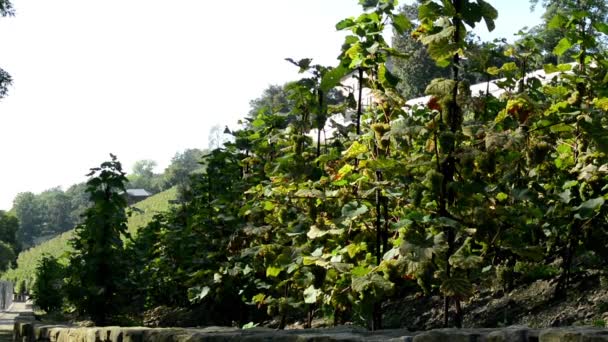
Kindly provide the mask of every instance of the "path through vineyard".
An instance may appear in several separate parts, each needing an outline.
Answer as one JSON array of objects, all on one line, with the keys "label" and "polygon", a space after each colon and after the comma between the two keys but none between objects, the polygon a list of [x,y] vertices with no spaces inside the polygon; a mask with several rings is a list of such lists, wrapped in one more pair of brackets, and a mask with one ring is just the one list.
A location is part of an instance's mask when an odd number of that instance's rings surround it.
[{"label": "path through vineyard", "polygon": [[31,304],[27,304],[22,302],[14,302],[8,311],[0,312],[0,342],[7,342],[12,341],[14,320],[20,313],[25,312],[31,312]]}]

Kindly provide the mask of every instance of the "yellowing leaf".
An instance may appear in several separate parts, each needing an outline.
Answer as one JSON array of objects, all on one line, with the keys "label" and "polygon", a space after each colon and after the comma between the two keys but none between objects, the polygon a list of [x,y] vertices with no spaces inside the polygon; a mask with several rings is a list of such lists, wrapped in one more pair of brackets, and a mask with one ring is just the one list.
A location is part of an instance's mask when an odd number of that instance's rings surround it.
[{"label": "yellowing leaf", "polygon": [[282,270],[281,268],[272,266],[269,266],[266,271],[266,276],[269,277],[277,277],[280,273]]},{"label": "yellowing leaf", "polygon": [[608,98],[597,98],[593,100],[593,102],[594,106],[601,109],[605,111],[608,111]]},{"label": "yellowing leaf", "polygon": [[356,158],[360,155],[364,153],[368,152],[368,150],[367,146],[362,144],[357,141],[355,141],[344,153],[343,151],[343,156],[348,159],[351,158]]}]

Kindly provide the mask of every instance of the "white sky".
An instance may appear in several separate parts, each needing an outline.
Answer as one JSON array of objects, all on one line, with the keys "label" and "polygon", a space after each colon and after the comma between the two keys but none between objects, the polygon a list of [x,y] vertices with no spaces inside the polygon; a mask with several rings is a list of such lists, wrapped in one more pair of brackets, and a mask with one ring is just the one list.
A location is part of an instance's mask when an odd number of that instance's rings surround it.
[{"label": "white sky", "polygon": [[[258,97],[269,84],[281,84],[298,78],[296,68],[283,60],[287,57],[298,58],[313,57],[315,63],[334,65],[344,36],[333,28],[338,20],[361,13],[357,0],[243,0],[221,1],[186,0],[12,0],[18,16],[11,18],[0,18],[0,66],[12,75],[14,82],[8,96],[0,102],[0,150],[3,161],[0,170],[0,209],[10,209],[15,194],[26,191],[39,192],[58,185],[65,187],[84,180],[88,169],[108,159],[111,151],[128,169],[137,159],[157,160],[161,172],[176,152],[189,148],[204,148],[207,144],[207,133],[214,124],[233,125],[248,112],[250,100]],[[540,13],[529,14],[529,0],[492,0],[500,15],[496,30],[492,35],[479,31],[483,38],[509,37],[523,26],[537,24]]]}]

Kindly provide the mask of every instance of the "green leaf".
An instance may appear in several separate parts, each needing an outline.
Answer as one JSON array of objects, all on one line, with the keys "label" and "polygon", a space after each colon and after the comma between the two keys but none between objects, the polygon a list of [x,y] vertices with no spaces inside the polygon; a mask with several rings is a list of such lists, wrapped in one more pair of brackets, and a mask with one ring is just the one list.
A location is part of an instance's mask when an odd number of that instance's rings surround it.
[{"label": "green leaf", "polygon": [[502,202],[506,200],[507,198],[508,200],[508,195],[506,193],[500,192],[496,195],[496,199],[500,202]]},{"label": "green leaf", "polygon": [[568,50],[572,47],[572,43],[570,41],[567,37],[563,37],[558,43],[554,49],[553,52],[555,55],[560,56],[562,55]]},{"label": "green leaf", "polygon": [[366,275],[370,272],[371,269],[369,267],[361,266],[357,266],[352,269],[351,273],[353,276],[354,277],[362,277]]},{"label": "green leaf", "polygon": [[402,14],[397,14],[392,16],[392,24],[395,29],[399,34],[403,34],[404,33],[408,30],[412,28],[412,24],[408,18],[403,14],[401,13]]},{"label": "green leaf", "polygon": [[327,93],[328,92],[339,84],[344,76],[350,71],[345,67],[341,65],[326,72],[322,77],[320,84],[320,88],[323,92]]},{"label": "green leaf", "polygon": [[352,243],[346,246],[346,250],[350,258],[354,258],[358,253],[362,251],[366,251],[366,247],[365,244],[357,243]]},{"label": "green leaf", "polygon": [[547,26],[548,29],[561,29],[565,26],[568,21],[567,17],[559,13],[555,15],[554,15],[548,23]]},{"label": "green leaf", "polygon": [[456,84],[454,80],[442,78],[436,78],[438,79],[433,79],[424,92],[428,95],[433,95],[439,97],[443,97],[451,94]]},{"label": "green leaf", "polygon": [[262,293],[258,293],[260,294],[257,294],[252,297],[252,301],[255,303],[259,304],[263,303],[266,297],[266,294]]},{"label": "green leaf", "polygon": [[563,186],[562,185],[562,189],[569,189],[577,185],[578,185],[578,181],[574,180],[569,181],[565,182]]},{"label": "green leaf", "polygon": [[593,101],[594,106],[604,111],[608,111],[608,98],[604,97],[605,98],[595,98]]},{"label": "green leaf", "polygon": [[314,285],[310,285],[309,287],[305,289],[303,293],[304,297],[304,302],[308,304],[312,304],[317,302],[317,300],[318,296],[322,295],[322,291],[319,289],[315,289]]},{"label": "green leaf", "polygon": [[314,257],[304,256],[302,260],[304,266],[314,265],[316,263],[317,259],[318,258]]},{"label": "green leaf", "polygon": [[584,202],[579,206],[572,210],[578,211],[578,215],[574,217],[580,219],[588,219],[594,216],[596,211],[597,211],[604,205],[605,201],[603,197],[596,197],[598,198],[591,199]]},{"label": "green leaf", "polygon": [[506,62],[508,63],[504,63],[501,67],[500,70],[504,72],[510,72],[517,71],[518,69],[517,64],[513,62]]},{"label": "green leaf", "polygon": [[440,287],[440,291],[447,296],[453,297],[457,297],[463,299],[467,298],[471,296],[473,292],[473,287],[469,280],[465,278],[461,277],[453,277],[448,279],[444,280]]},{"label": "green leaf", "polygon": [[251,124],[253,127],[258,128],[263,127],[266,123],[263,119],[258,117],[258,118],[254,120]]},{"label": "green leaf", "polygon": [[608,153],[608,130],[603,127],[600,122],[595,122],[598,120],[593,120],[595,121],[590,123],[586,121],[579,121],[579,125],[590,135],[592,139],[595,143],[597,147],[601,152]]},{"label": "green leaf", "polygon": [[383,277],[377,273],[373,273],[373,274],[360,277],[353,277],[351,287],[353,291],[359,293],[363,293],[368,291],[372,292],[370,294],[375,298],[380,298],[391,292],[394,288],[394,284],[387,280]]},{"label": "green leaf", "polygon": [[566,190],[558,194],[559,197],[561,202],[565,204],[567,204],[572,200],[571,191],[570,189],[566,189]]},{"label": "green leaf", "polygon": [[508,117],[508,113],[506,109],[502,109],[504,110],[499,111],[494,121],[497,123],[499,123]]},{"label": "green leaf", "polygon": [[565,132],[570,132],[574,131],[574,128],[569,125],[562,123],[560,123],[556,125],[553,125],[550,127],[550,131],[554,133]]},{"label": "green leaf", "polygon": [[281,273],[282,269],[283,268],[273,266],[269,266],[266,270],[266,276],[269,277],[276,277]]},{"label": "green leaf", "polygon": [[396,87],[400,80],[399,78],[390,73],[384,64],[379,65],[378,74],[378,79],[382,85],[386,88],[392,88]]},{"label": "green leaf", "polygon": [[269,211],[273,210],[275,208],[275,204],[270,201],[265,201],[264,204],[264,210]]},{"label": "green leaf", "polygon": [[298,61],[296,61],[291,58],[284,59],[298,67],[300,67],[299,72],[302,73],[306,71],[310,68],[310,63],[311,65],[312,59],[310,58],[305,58]]},{"label": "green leaf", "polygon": [[479,4],[481,11],[481,15],[483,18],[485,22],[489,32],[492,32],[495,28],[495,21],[498,17],[498,11],[491,5],[485,1],[483,0],[477,0],[478,5]]},{"label": "green leaf", "polygon": [[556,66],[557,65],[551,64],[548,64],[544,65],[544,70],[546,74],[548,74],[558,72],[566,72],[571,70],[572,68],[573,67],[569,64],[560,64]]},{"label": "green leaf", "polygon": [[343,206],[343,207],[341,211],[343,219],[344,218],[346,218],[351,220],[361,215],[366,213],[369,209],[364,204],[360,204],[356,201],[352,201]]},{"label": "green leaf", "polygon": [[420,39],[421,43],[425,45],[430,45],[441,44],[445,45],[453,37],[456,30],[455,26],[448,26],[437,33],[424,36]]},{"label": "green leaf", "polygon": [[361,293],[365,291],[371,283],[371,280],[367,277],[363,276],[361,277],[357,277],[353,276],[351,286],[352,290],[356,292]]},{"label": "green leaf", "polygon": [[608,35],[608,23],[597,21],[592,23],[593,26],[597,31],[602,33],[606,35]]},{"label": "green leaf", "polygon": [[342,20],[336,24],[336,29],[338,30],[342,30],[350,28],[355,25],[355,21],[354,18],[350,17],[352,18],[347,18]]},{"label": "green leaf", "polygon": [[418,8],[418,18],[421,19],[427,19],[425,18],[433,19],[439,16],[443,15],[443,8],[438,4],[434,2],[430,1],[426,1],[421,4]]},{"label": "green leaf", "polygon": [[363,8],[365,10],[371,9],[377,6],[378,6],[378,4],[379,0],[359,0],[359,3]]},{"label": "green leaf", "polygon": [[260,324],[258,323],[250,322],[248,323],[243,325],[242,328],[243,330],[250,329],[257,327]]},{"label": "green leaf", "polygon": [[350,164],[346,164],[338,170],[337,178],[334,180],[338,180],[343,178],[348,175],[354,170],[354,166],[353,166]]},{"label": "green leaf", "polygon": [[486,69],[486,72],[491,75],[494,76],[498,75],[500,73],[500,69],[498,67],[494,66],[493,66]]}]

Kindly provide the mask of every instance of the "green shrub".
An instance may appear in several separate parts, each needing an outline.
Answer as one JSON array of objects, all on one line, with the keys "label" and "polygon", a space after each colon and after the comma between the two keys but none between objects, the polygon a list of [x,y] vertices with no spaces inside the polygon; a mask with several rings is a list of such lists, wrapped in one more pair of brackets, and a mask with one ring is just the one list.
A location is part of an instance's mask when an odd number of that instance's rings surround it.
[{"label": "green shrub", "polygon": [[52,256],[44,255],[39,261],[36,270],[36,279],[33,285],[32,291],[32,295],[34,302],[38,307],[47,312],[52,312],[60,309],[63,305],[64,291],[64,279],[65,273],[64,266],[61,265],[56,258]]}]

